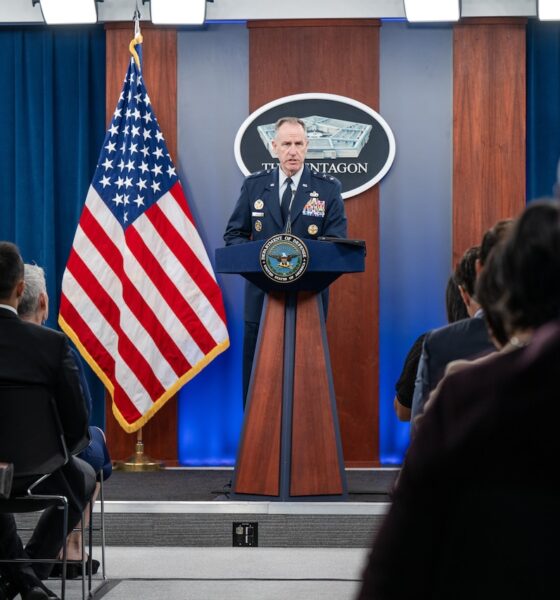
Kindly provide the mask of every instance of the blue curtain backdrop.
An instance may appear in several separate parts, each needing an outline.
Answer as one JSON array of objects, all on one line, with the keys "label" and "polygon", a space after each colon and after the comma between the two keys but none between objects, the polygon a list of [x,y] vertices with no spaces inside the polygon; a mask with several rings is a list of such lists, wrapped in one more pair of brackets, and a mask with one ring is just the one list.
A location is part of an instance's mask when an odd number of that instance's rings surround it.
[{"label": "blue curtain backdrop", "polygon": [[[18,244],[25,262],[35,262],[46,270],[50,307],[48,326],[56,328],[62,275],[105,133],[105,35],[103,27],[62,29],[56,27],[0,28],[0,132],[0,199],[1,205],[0,238]],[[104,410],[104,388],[96,377],[89,373],[94,403],[93,422],[102,426]]]},{"label": "blue curtain backdrop", "polygon": [[557,177],[557,167],[560,156],[560,24],[540,22],[536,20],[530,20],[527,30],[527,201],[553,194]]}]

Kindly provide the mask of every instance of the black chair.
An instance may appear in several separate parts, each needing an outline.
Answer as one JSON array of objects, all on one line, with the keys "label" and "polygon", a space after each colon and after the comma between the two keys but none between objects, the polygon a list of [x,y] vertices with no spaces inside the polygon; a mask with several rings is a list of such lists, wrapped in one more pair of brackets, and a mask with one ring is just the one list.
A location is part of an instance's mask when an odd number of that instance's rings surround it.
[{"label": "black chair", "polygon": [[7,498],[11,495],[11,490],[13,474],[13,465],[10,463],[6,463],[0,462],[0,498]]},{"label": "black chair", "polygon": [[[64,512],[62,539],[66,540],[67,536],[68,502],[66,496],[35,493],[34,489],[68,461],[68,454],[56,406],[53,398],[46,389],[36,386],[1,386],[0,391],[0,456],[2,461],[12,463],[14,468],[12,495],[7,499],[0,499],[0,511],[6,513],[20,513],[40,511],[50,506],[59,506]],[[67,555],[64,543],[62,560],[61,599],[65,599]],[[59,562],[58,559],[46,558],[0,560],[5,563]],[[82,594],[85,598],[85,578],[82,577]],[[24,481],[27,492],[18,494]],[[82,571],[85,575],[85,563]]]},{"label": "black chair", "polygon": [[[99,532],[100,536],[101,552],[101,580],[105,581],[107,579],[106,574],[106,548],[105,525],[104,494],[104,486],[103,469],[97,475],[97,479],[100,485],[100,489],[98,498],[100,517],[100,521],[98,526],[93,525],[94,519],[93,504],[90,500],[89,507],[88,544],[88,559],[82,561],[82,581],[84,581],[84,573],[87,572],[88,584],[88,593],[91,598],[92,591],[92,573],[93,565],[92,561],[94,532]],[[85,552],[83,518],[81,523],[82,527],[82,558]],[[84,563],[87,567],[84,572]]]},{"label": "black chair", "polygon": [[89,537],[89,546],[88,569],[89,576],[88,583],[88,589],[91,593],[92,581],[92,567],[93,537],[93,532],[97,530],[100,534],[101,554],[101,579],[106,581],[106,547],[105,524],[104,488],[104,484],[103,469],[98,474],[98,481],[100,484],[100,490],[98,498],[99,502],[99,509],[100,517],[99,526],[95,527],[93,525],[93,504],[90,503]]}]

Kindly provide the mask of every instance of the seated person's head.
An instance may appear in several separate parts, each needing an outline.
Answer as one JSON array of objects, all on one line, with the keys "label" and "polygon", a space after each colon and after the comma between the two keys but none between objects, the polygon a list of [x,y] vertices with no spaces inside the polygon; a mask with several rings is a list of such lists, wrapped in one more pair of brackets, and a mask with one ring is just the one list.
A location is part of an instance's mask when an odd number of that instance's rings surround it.
[{"label": "seated person's head", "polygon": [[454,279],[456,283],[467,313],[466,317],[474,315],[478,309],[478,305],[474,298],[476,278],[477,276],[476,265],[479,258],[480,246],[474,246],[466,250],[456,267],[454,274]]},{"label": "seated person's head", "polygon": [[501,267],[500,260],[493,258],[513,230],[515,221],[511,219],[505,219],[499,221],[484,234],[480,248],[480,253],[477,265],[476,297],[481,307],[494,344],[499,348],[506,344],[509,338],[505,328],[503,308],[501,305],[503,297],[503,286],[501,280]]},{"label": "seated person's head", "polygon": [[19,251],[16,245],[10,242],[4,241],[0,241],[0,303],[10,304],[15,306],[18,300],[22,295],[24,287],[23,278],[24,280],[24,264]]},{"label": "seated person's head", "polygon": [[501,253],[501,263],[504,291],[503,303],[507,330],[510,336],[516,335],[520,332],[533,330],[547,322],[560,317],[560,204],[555,199],[531,203],[518,220]]},{"label": "seated person's head", "polygon": [[462,319],[468,318],[467,310],[454,275],[450,275],[446,288],[445,298],[447,319],[448,323],[453,323]]},{"label": "seated person's head", "polygon": [[504,219],[497,222],[489,229],[485,233],[481,242],[479,258],[478,270],[481,270],[485,265],[493,248],[500,242],[506,239],[512,228],[514,223],[514,219]]},{"label": "seated person's head", "polygon": [[37,265],[24,264],[24,276],[25,286],[23,294],[18,305],[18,313],[22,319],[41,324],[48,318],[48,298],[46,286],[45,273],[43,269]]},{"label": "seated person's head", "polygon": [[498,244],[493,250],[488,258],[486,263],[477,280],[476,293],[477,298],[484,313],[484,317],[494,344],[499,348],[503,347],[508,341],[509,337],[505,324],[503,300],[504,300],[504,287],[501,260],[502,260],[503,244]]}]

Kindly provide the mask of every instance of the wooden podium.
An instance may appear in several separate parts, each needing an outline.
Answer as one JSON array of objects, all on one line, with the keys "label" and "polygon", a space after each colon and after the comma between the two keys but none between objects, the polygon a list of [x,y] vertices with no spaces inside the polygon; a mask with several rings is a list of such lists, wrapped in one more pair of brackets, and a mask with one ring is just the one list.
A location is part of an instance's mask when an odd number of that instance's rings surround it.
[{"label": "wooden podium", "polygon": [[266,292],[243,425],[232,484],[232,499],[262,499],[284,501],[329,500],[344,500],[348,494],[322,303],[320,292],[343,273],[364,271],[365,246],[360,242],[349,240],[326,241],[304,240],[309,256],[307,269],[301,278],[291,283],[279,283],[266,276],[261,268],[260,257],[263,241],[250,242],[218,249],[216,253],[216,272],[240,274]]}]

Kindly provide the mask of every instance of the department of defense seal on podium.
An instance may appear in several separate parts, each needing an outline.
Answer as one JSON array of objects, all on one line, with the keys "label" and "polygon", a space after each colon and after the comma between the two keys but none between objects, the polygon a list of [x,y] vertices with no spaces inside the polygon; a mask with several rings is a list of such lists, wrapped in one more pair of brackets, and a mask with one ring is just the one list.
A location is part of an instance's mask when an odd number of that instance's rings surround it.
[{"label": "department of defense seal on podium", "polygon": [[263,272],[271,279],[280,283],[292,283],[301,277],[304,273],[308,264],[308,251],[304,242],[299,238],[290,234],[278,234],[265,241],[260,253],[260,261]]}]

